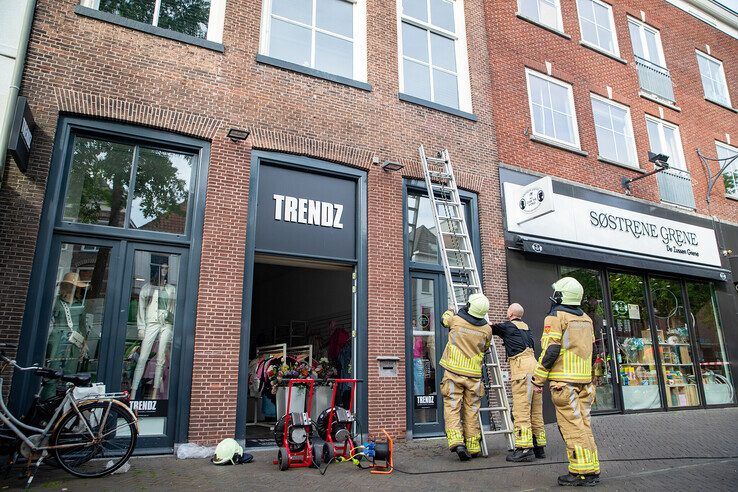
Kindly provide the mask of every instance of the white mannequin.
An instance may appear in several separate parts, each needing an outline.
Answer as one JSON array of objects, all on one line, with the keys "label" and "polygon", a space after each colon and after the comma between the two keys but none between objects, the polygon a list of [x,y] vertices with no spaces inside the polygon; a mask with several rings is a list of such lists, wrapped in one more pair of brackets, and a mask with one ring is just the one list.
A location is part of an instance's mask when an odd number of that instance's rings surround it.
[{"label": "white mannequin", "polygon": [[154,342],[158,339],[157,359],[152,397],[156,398],[162,379],[163,368],[165,363],[168,346],[172,339],[174,312],[176,301],[176,290],[174,286],[167,283],[168,277],[168,264],[163,264],[159,266],[159,273],[142,287],[139,295],[137,319],[138,337],[142,340],[140,352],[131,387],[131,397],[135,398],[143,374]]}]

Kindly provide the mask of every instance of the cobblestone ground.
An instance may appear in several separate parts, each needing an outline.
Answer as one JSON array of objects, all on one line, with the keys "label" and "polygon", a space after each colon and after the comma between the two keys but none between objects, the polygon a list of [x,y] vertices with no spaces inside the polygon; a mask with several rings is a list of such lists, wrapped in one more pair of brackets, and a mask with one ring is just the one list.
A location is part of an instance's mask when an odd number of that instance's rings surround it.
[{"label": "cobblestone ground", "polygon": [[[75,491],[80,490],[109,491],[132,490],[263,490],[267,491],[330,490],[352,491],[357,490],[543,490],[556,487],[556,477],[565,472],[563,442],[554,424],[549,426],[548,458],[535,463],[511,465],[505,462],[503,440],[492,441],[492,456],[461,463],[445,449],[442,439],[415,441],[399,445],[396,452],[396,471],[388,476],[373,475],[348,463],[331,465],[324,476],[316,469],[291,469],[282,473],[272,463],[277,451],[257,451],[253,463],[239,466],[217,467],[204,460],[177,460],[172,457],[144,457],[131,459],[131,469],[127,473],[94,480],[76,479],[59,470],[45,467],[37,474],[33,489]],[[593,424],[602,462],[602,478],[599,488],[609,490],[664,490],[675,491],[738,490],[738,408],[729,408],[595,417]],[[13,475],[0,478],[0,489],[20,488],[24,483]]]}]

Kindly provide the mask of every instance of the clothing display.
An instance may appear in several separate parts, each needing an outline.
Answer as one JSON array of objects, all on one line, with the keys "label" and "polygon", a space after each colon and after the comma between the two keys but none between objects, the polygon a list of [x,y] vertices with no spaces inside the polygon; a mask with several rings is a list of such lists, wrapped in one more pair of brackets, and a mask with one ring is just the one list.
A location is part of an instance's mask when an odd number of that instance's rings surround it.
[{"label": "clothing display", "polygon": [[131,393],[135,398],[154,343],[158,341],[159,349],[156,353],[156,366],[152,394],[157,395],[162,382],[162,376],[168,350],[173,334],[173,326],[176,301],[176,290],[174,286],[167,283],[161,286],[146,282],[141,289],[138,302],[137,325],[139,339],[142,340],[138,359],[131,387]]}]

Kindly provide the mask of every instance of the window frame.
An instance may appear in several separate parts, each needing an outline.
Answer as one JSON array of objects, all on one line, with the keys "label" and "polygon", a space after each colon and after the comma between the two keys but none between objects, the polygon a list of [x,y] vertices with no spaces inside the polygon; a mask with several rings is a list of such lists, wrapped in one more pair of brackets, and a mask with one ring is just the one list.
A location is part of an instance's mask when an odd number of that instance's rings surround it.
[{"label": "window frame", "polygon": [[[531,134],[539,139],[551,142],[569,148],[575,149],[581,151],[581,141],[579,133],[576,110],[573,93],[573,86],[568,83],[537,71],[526,67],[525,71],[526,79],[526,85],[528,96],[528,101],[529,113],[531,124]],[[548,83],[552,83],[558,85],[567,89],[572,118],[572,130],[574,138],[574,142],[569,142],[541,133],[536,130],[531,92],[530,78],[531,76],[540,78],[544,80]]]},{"label": "window frame", "polygon": [[[723,106],[732,107],[730,95],[724,68],[724,63],[716,58],[699,50],[694,50],[698,59],[698,70],[700,74],[700,80],[703,87],[704,98]],[[720,101],[707,96],[703,79],[704,75],[702,72],[699,62],[700,56],[708,62],[712,62],[717,64],[719,69],[720,74],[722,77],[722,88],[725,101]],[[712,81],[715,82],[711,77],[707,77]]]},{"label": "window frame", "polygon": [[[635,53],[635,49],[633,49],[633,55],[638,58],[640,58],[649,63],[654,64],[663,69],[668,69],[666,62],[660,31],[660,30],[638,19],[629,16],[627,20],[629,26],[632,24],[637,26],[639,30],[639,40],[644,50],[649,56],[649,58],[641,58]],[[646,31],[649,31],[655,35],[655,40],[658,51],[658,64],[650,59],[651,54],[646,41]],[[631,34],[631,43],[633,46],[633,40]],[[630,28],[629,31],[630,36]]]},{"label": "window frame", "polygon": [[[611,99],[606,98],[594,93],[590,93],[590,100],[591,102],[595,100],[608,105],[625,111],[626,115],[627,130],[630,134],[625,136],[629,138],[629,144],[633,154],[633,162],[627,162],[611,159],[602,155],[600,151],[600,144],[597,135],[597,123],[593,106],[592,110],[593,112],[593,121],[595,128],[595,135],[598,147],[598,158],[621,165],[635,169],[640,169],[636,144],[632,121],[631,111],[629,106],[617,102]],[[609,121],[612,123],[612,116]]]},{"label": "window frame", "polygon": [[224,27],[226,0],[210,0],[210,7],[207,31],[205,38],[201,38],[184,33],[175,30],[164,28],[158,26],[158,16],[162,0],[155,0],[155,8],[152,23],[145,23],[104,11],[99,10],[99,6],[100,0],[80,0],[79,5],[106,14],[133,22],[165,31],[177,33],[188,38],[203,39],[215,43],[222,44]]},{"label": "window frame", "polygon": [[[403,14],[402,0],[396,0],[397,16],[397,34],[399,93],[418,100],[427,102],[440,107],[473,114],[466,28],[463,0],[449,0],[453,3],[455,27],[455,32],[451,32],[439,27]],[[404,77],[404,63],[402,27],[403,21],[411,25],[453,40],[456,60],[456,73],[459,104],[457,108],[434,102],[432,70],[436,68],[447,73],[453,73],[448,70],[432,64],[432,53],[429,47],[429,62],[412,59],[429,67],[431,79],[431,99],[424,99],[410,94],[406,91]]]},{"label": "window frame", "polygon": [[[262,6],[260,28],[259,55],[275,59],[302,69],[321,74],[326,74],[326,78],[332,78],[347,79],[366,83],[368,75],[367,64],[367,0],[341,0],[353,4],[353,49],[352,53],[353,61],[353,73],[351,77],[315,68],[315,32],[325,32],[334,37],[346,40],[345,36],[320,29],[315,26],[310,26],[311,32],[311,65],[307,66],[272,56],[270,52],[271,25],[273,0],[262,0]],[[290,19],[284,19],[289,23],[306,27]],[[311,0],[314,16],[316,7],[316,0]]]},{"label": "window frame", "polygon": [[[584,39],[582,24],[582,16],[579,7],[579,0],[574,3],[576,3],[578,20],[580,32],[580,42],[593,47],[616,57],[620,58],[620,50],[614,16],[613,6],[600,0],[582,0],[585,1],[589,1],[594,4],[604,7],[608,10],[608,16],[610,25],[609,27],[612,34],[613,48],[613,52],[600,45]],[[598,40],[599,38],[599,30],[598,32]]]},{"label": "window frame", "polygon": [[[558,32],[560,33],[564,33],[562,9],[560,0],[552,0],[555,4],[557,12],[557,25],[550,25],[539,19],[534,19],[522,13],[520,6],[521,0],[518,0],[516,3],[517,10],[516,15],[522,18],[530,21],[536,24]],[[543,0],[534,0],[538,6],[538,9],[540,13],[540,2]]]},{"label": "window frame", "polygon": [[[737,185],[735,189],[732,193],[729,193],[727,189],[724,191],[726,196],[734,199],[738,199],[738,158],[732,162],[731,166],[726,168],[723,172],[723,175],[727,174],[730,168],[730,172],[733,176],[733,178]],[[715,140],[716,150],[716,155],[719,159],[718,148],[722,148],[727,151],[734,154],[738,155],[738,148],[723,142]],[[721,169],[724,164],[719,162]]]},{"label": "window frame", "polygon": [[[680,165],[674,165],[673,156],[669,156],[669,169],[675,169],[682,172],[689,173],[684,152],[683,142],[681,136],[679,126],[662,119],[646,114],[645,119],[648,125],[649,121],[658,125],[659,139],[659,144],[662,148],[666,148],[666,139],[664,131],[664,128],[667,127],[674,131],[678,145],[678,155],[681,160]],[[649,147],[651,147],[650,135],[647,127],[647,135],[649,139]],[[654,149],[652,148],[648,150],[654,151]]]}]

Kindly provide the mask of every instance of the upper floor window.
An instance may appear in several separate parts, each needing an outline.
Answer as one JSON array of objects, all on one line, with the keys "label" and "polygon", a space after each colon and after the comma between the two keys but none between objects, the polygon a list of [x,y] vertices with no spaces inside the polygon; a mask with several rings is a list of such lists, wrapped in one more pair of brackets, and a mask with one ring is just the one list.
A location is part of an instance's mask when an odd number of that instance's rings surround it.
[{"label": "upper floor window", "polygon": [[725,165],[729,159],[733,158],[732,162],[726,167],[723,173],[723,177],[726,194],[731,197],[738,199],[738,148],[730,146],[721,142],[716,142],[717,158],[721,159],[720,164],[721,167]]},{"label": "upper floor window", "polygon": [[563,31],[563,24],[559,0],[518,0],[518,11],[519,15],[559,31]]},{"label": "upper floor window", "polygon": [[705,98],[723,105],[727,106],[731,105],[723,66],[722,62],[704,53],[698,51],[696,52],[703,88],[704,88]]},{"label": "upper floor window", "polygon": [[468,68],[463,6],[462,0],[398,0],[398,9],[400,13],[398,21],[400,60],[400,92],[415,97],[449,107],[471,112],[471,95]]},{"label": "upper floor window", "polygon": [[640,59],[662,68],[666,68],[666,64],[659,31],[644,23],[629,17],[628,22],[631,39],[633,47],[634,55]]},{"label": "upper floor window", "polygon": [[533,135],[567,145],[578,149],[580,145],[573,96],[572,86],[566,83],[540,73],[526,69],[529,100],[533,131]]},{"label": "upper floor window", "polygon": [[587,43],[615,56],[619,56],[619,50],[615,28],[612,6],[599,0],[577,0],[577,4],[582,40]]},{"label": "upper floor window", "polygon": [[265,55],[313,69],[360,81],[366,81],[366,0],[263,0],[261,46],[260,52]]},{"label": "upper floor window", "polygon": [[646,115],[646,120],[650,146],[651,151],[658,154],[663,154],[669,157],[668,162],[670,168],[679,169],[685,171],[687,170],[679,129],[679,127],[660,119]]},{"label": "upper floor window", "polygon": [[638,167],[638,163],[635,148],[635,144],[629,108],[608,99],[592,94],[591,98],[599,153],[600,157],[616,163],[623,164],[634,167]]},{"label": "upper floor window", "polygon": [[80,5],[113,14],[132,20],[196,37],[218,42],[222,42],[222,36],[225,5],[225,0],[82,0]]}]

